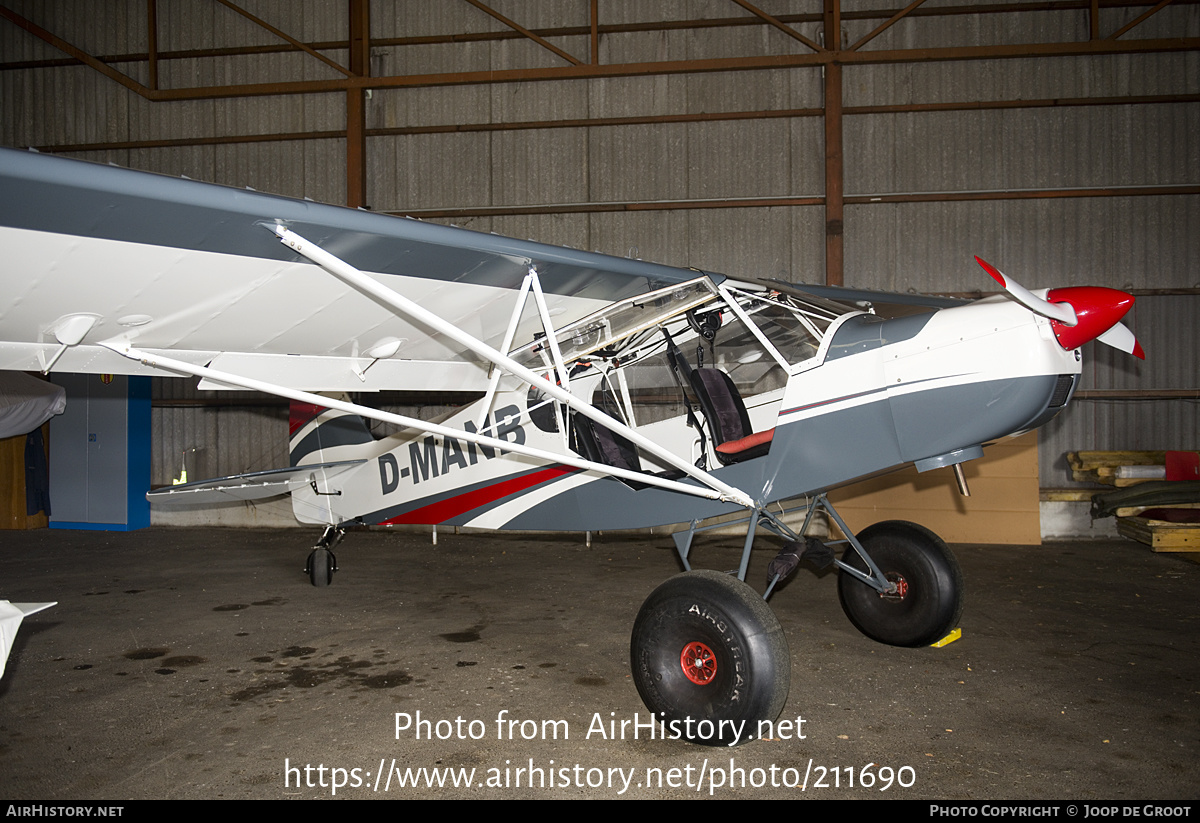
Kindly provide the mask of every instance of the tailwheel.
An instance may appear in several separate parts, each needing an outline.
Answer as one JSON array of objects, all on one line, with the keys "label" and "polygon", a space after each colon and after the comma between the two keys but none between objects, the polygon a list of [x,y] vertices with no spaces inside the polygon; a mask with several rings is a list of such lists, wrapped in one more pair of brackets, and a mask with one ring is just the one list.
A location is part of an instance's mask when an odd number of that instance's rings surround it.
[{"label": "tailwheel", "polygon": [[[903,521],[887,521],[870,526],[856,537],[891,585],[888,591],[881,593],[846,572],[839,574],[838,589],[842,608],[853,624],[866,636],[889,645],[911,647],[930,645],[943,638],[955,628],[961,615],[963,586],[961,569],[945,543],[933,532],[917,524]],[[868,574],[868,567],[853,546],[848,546],[843,557],[843,563]]]},{"label": "tailwheel", "polygon": [[311,552],[307,560],[306,571],[313,586],[318,587],[324,587],[330,585],[332,581],[333,573],[337,570],[335,554],[327,549],[318,547]]},{"label": "tailwheel", "polygon": [[345,535],[345,527],[331,524],[326,527],[320,539],[309,555],[306,564],[305,572],[309,577],[313,587],[324,587],[331,584],[334,572],[338,570],[336,558],[332,550],[341,542]]},{"label": "tailwheel", "polygon": [[636,617],[631,640],[631,667],[638,692],[656,719],[667,722],[666,733],[706,745],[731,745],[757,738],[759,720],[773,721],[779,716],[788,695],[790,680],[790,657],[785,635],[774,613],[751,587],[731,576],[713,571],[692,571],[668,579],[647,598]]}]

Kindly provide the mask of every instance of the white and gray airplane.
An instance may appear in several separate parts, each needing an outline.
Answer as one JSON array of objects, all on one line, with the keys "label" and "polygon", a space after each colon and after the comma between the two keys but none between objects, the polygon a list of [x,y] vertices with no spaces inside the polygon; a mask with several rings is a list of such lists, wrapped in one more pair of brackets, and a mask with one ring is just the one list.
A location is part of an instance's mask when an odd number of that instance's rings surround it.
[{"label": "white and gray airplane", "polygon": [[[196,377],[201,389],[254,389],[291,400],[291,467],[155,490],[151,501],[218,501],[290,494],[296,519],[325,529],[306,567],[313,585],[328,585],[337,566],[333,550],[349,526],[401,523],[580,532],[688,524],[674,536],[684,572],[666,580],[645,602],[633,626],[631,664],[639,692],[653,713],[722,730],[696,740],[730,744],[751,736],[758,720],[778,717],[788,693],[790,655],[779,623],[761,595],[743,582],[756,535],[765,531],[783,540],[767,593],[804,559],[838,565],[841,606],[857,628],[880,642],[905,646],[931,645],[955,629],[962,607],[960,568],[941,539],[918,524],[891,520],[852,535],[824,494],[829,490],[911,464],[924,471],[981,457],[983,445],[1045,424],[1069,403],[1081,371],[1081,345],[1095,339],[1141,357],[1141,348],[1121,319],[1134,301],[1126,292],[1081,286],[1031,292],[979,260],[1007,293],[969,303],[745,280],[28,152],[0,149],[0,282],[8,298],[0,309],[0,369]],[[739,577],[691,569],[691,539],[709,518],[743,512],[746,533]],[[386,413],[353,398],[395,389],[478,392],[480,399],[435,422]],[[802,536],[812,518],[823,511],[848,537],[826,543]],[[792,530],[771,504],[807,496],[804,528]],[[395,424],[404,430],[377,440],[364,420]]]}]

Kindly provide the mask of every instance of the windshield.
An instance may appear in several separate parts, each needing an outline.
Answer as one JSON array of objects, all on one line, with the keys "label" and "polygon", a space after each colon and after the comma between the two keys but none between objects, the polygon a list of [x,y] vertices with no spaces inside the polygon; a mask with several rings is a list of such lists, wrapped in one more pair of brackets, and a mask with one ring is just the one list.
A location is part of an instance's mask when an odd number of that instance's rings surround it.
[{"label": "windshield", "polygon": [[815,357],[827,329],[836,319],[846,313],[846,309],[835,304],[826,305],[824,301],[814,302],[776,291],[752,292],[737,288],[723,287],[729,302],[735,304],[736,312],[744,323],[753,325],[749,329],[762,348],[782,366],[793,366]]}]

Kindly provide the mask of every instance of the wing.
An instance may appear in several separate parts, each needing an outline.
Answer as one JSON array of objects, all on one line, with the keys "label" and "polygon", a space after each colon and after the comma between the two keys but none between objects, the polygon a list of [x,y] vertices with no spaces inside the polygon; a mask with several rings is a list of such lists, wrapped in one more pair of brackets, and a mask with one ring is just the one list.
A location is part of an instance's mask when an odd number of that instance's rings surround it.
[{"label": "wing", "polygon": [[[536,267],[554,324],[559,327],[621,299],[697,277],[696,272],[412,220],[28,152],[0,148],[0,286],[8,299],[0,309],[0,369],[136,374],[157,372],[94,344],[102,340],[127,341],[139,349],[305,390],[481,390],[487,387],[487,364],[448,338],[396,313],[333,277],[279,242],[274,227],[291,229],[491,346],[501,345],[518,289],[530,266]],[[530,309],[514,340],[519,346],[543,327]]]},{"label": "wing", "polygon": [[57,602],[33,603],[11,603],[6,600],[0,600],[0,676],[4,674],[5,665],[19,627],[24,617],[54,606]]},{"label": "wing", "polygon": [[815,296],[861,308],[887,318],[897,317],[966,305],[970,300],[913,293],[896,293],[877,290],[855,289],[838,286],[827,286],[771,280],[771,284],[786,291],[806,296]]}]

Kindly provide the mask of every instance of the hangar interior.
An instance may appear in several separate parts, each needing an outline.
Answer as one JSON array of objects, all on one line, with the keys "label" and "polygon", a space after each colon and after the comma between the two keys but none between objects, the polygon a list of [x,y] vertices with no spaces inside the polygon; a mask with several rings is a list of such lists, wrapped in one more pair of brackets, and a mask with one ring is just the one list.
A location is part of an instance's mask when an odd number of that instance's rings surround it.
[{"label": "hangar interior", "polygon": [[[1192,0],[1152,4],[1123,0],[988,3],[929,0],[894,9],[861,0],[638,2],[619,0],[455,2],[115,0],[99,3],[5,0],[0,7],[0,144],[636,258],[729,274],[869,289],[971,296],[995,292],[972,258],[976,253],[1034,287],[1084,283],[1126,289],[1138,298],[1129,322],[1149,355],[1144,362],[1093,345],[1072,408],[1039,431],[1036,462],[1040,489],[1073,487],[1064,455],[1080,449],[1195,449],[1197,445],[1197,309],[1200,297],[1200,4]],[[286,404],[260,394],[197,392],[190,380],[155,378],[152,390],[152,485],[273,468],[286,464]],[[261,506],[154,515],[161,523],[288,525],[290,510]],[[375,401],[430,418],[463,398],[392,393]]]},{"label": "hangar interior", "polygon": [[[996,293],[976,254],[1033,288],[1086,284],[1125,289],[1138,299],[1127,321],[1148,355],[1143,362],[1100,344],[1085,345],[1083,379],[1068,410],[996,460],[1032,487],[1035,531],[1017,534],[1008,508],[974,511],[985,536],[946,531],[967,585],[959,639],[940,648],[887,645],[855,627],[832,568],[792,576],[771,597],[786,655],[770,655],[783,724],[733,750],[606,733],[648,711],[631,678],[633,618],[680,563],[662,533],[547,536],[462,533],[430,546],[429,534],[375,529],[348,538],[337,585],[315,589],[301,569],[310,538],[299,530],[212,527],[297,525],[288,502],[154,511],[154,527],[123,533],[41,528],[4,533],[5,598],[60,602],[21,626],[0,685],[0,796],[7,798],[617,798],[1017,799],[1184,802],[1145,806],[1141,816],[1183,816],[1200,786],[1200,643],[1194,605],[1199,566],[1121,540],[1038,543],[1038,489],[1089,488],[1071,478],[1064,455],[1074,450],[1200,449],[1200,0],[443,0],[0,0],[0,144],[739,277],[965,297]],[[265,394],[197,391],[194,380],[153,377],[149,391],[151,485],[287,466],[288,404]],[[372,402],[429,420],[459,405],[466,397],[389,391]],[[722,537],[699,537],[700,566],[735,569],[740,548]],[[757,608],[770,552],[756,552],[748,574]],[[454,784],[391,784],[418,771],[452,777]],[[933,482],[956,502],[952,475],[939,469]],[[434,736],[414,737],[407,722],[423,717]],[[973,502],[997,497],[975,476]]]}]

